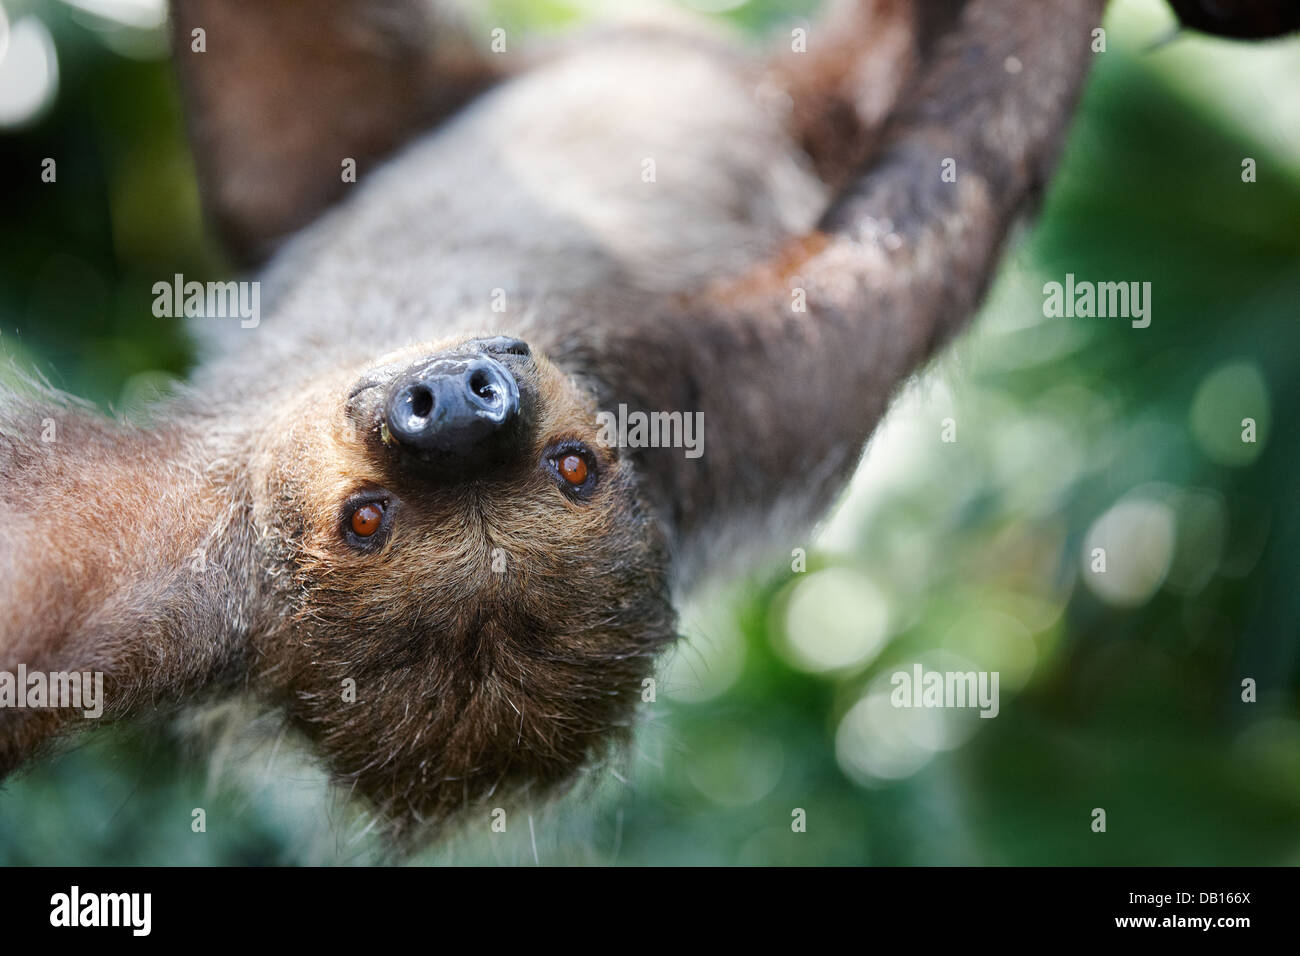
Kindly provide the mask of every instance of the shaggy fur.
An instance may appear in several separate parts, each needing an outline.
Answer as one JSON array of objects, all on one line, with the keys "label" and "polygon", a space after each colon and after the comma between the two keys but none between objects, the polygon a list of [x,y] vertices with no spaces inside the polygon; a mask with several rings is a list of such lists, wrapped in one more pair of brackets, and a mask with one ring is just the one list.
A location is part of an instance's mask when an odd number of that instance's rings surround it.
[{"label": "shaggy fur", "polygon": [[[806,54],[753,60],[708,31],[659,25],[611,28],[525,61],[516,52],[467,62],[462,45],[445,74],[375,12],[426,22],[417,6],[336,1],[310,30],[296,23],[296,5],[260,0],[235,17],[199,0],[177,4],[177,53],[210,211],[249,258],[279,246],[263,274],[265,318],[255,330],[225,322],[187,392],[159,408],[152,427],[128,428],[46,394],[0,396],[0,601],[0,668],[97,669],[107,673],[111,717],[124,717],[240,688],[285,711],[341,782],[367,797],[398,833],[413,836],[487,797],[558,786],[628,728],[655,655],[676,633],[671,599],[723,556],[815,519],[847,477],[897,383],[937,348],[977,306],[1011,221],[1048,174],[1084,75],[1102,0],[870,0],[838,12],[839,32],[813,24]],[[500,331],[527,340],[533,354],[508,359],[531,408],[523,440],[506,462],[451,483],[415,466],[383,441],[378,394],[406,368]],[[705,414],[705,453],[600,447],[594,413],[618,407]],[[60,712],[0,711],[0,774],[80,720]],[[565,496],[543,464],[545,450],[566,439],[595,448],[598,482],[589,501]],[[392,525],[379,549],[357,550],[340,531],[347,501],[365,490],[386,495]],[[333,205],[341,159],[386,149],[486,88],[471,104],[406,146]],[[189,54],[189,29],[206,23],[208,53]],[[957,160],[957,182],[940,180],[943,159]],[[386,100],[398,76],[417,87]],[[57,441],[40,440],[46,419],[57,422]]]}]

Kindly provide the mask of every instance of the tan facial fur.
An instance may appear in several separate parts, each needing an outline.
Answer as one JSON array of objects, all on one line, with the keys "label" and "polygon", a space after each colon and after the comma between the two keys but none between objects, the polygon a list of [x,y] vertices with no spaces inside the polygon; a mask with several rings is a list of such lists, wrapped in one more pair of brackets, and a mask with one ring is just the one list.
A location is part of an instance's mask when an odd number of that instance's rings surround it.
[{"label": "tan facial fur", "polygon": [[[254,516],[282,620],[256,645],[255,680],[288,707],[291,720],[316,741],[336,774],[370,796],[402,829],[437,819],[490,793],[525,783],[545,791],[594,755],[610,733],[628,725],[655,652],[674,635],[662,541],[617,450],[596,443],[595,410],[580,390],[542,356],[516,362],[516,375],[535,397],[533,420],[521,451],[492,472],[452,483],[423,473],[384,443],[370,417],[349,405],[349,395],[366,370],[339,373],[304,392],[269,424],[255,469]],[[548,449],[563,441],[581,441],[595,455],[596,484],[586,501],[567,496],[544,461]],[[351,546],[341,528],[346,503],[359,491],[383,494],[389,523],[383,543],[370,551]],[[381,368],[397,366],[456,344],[440,343],[406,349],[379,362]],[[355,703],[345,698],[349,679],[355,682]]]}]

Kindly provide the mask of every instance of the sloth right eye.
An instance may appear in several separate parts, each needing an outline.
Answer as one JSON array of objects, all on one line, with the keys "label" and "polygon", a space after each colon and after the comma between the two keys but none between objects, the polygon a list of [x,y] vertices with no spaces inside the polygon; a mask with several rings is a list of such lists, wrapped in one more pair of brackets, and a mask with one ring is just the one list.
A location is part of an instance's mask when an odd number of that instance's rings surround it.
[{"label": "sloth right eye", "polygon": [[574,454],[569,454],[559,460],[558,469],[562,477],[571,485],[580,486],[585,482],[588,471],[586,463],[581,456]]},{"label": "sloth right eye", "polygon": [[557,481],[562,490],[571,497],[581,499],[589,497],[595,487],[597,476],[595,457],[586,445],[575,441],[565,441],[548,449],[544,459],[546,468]]}]

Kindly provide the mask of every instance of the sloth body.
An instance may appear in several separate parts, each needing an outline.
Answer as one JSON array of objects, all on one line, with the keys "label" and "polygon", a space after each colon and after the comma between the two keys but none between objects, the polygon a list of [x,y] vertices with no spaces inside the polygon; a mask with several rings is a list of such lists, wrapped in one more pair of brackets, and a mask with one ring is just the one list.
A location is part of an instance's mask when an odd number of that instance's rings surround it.
[{"label": "sloth body", "polygon": [[250,336],[229,329],[234,349],[210,369],[223,379],[263,381],[271,369],[293,368],[305,374],[351,361],[360,342],[406,343],[503,327],[555,346],[562,335],[580,332],[592,291],[626,298],[631,308],[619,320],[636,321],[635,306],[649,294],[692,292],[717,277],[741,274],[789,238],[809,231],[828,204],[828,192],[783,124],[779,101],[764,108],[755,92],[759,71],[746,61],[730,62],[692,35],[658,30],[600,38],[500,84],[439,128],[404,148],[278,254],[264,276],[265,328]]},{"label": "sloth body", "polygon": [[[261,274],[264,316],[254,330],[201,318],[205,354],[188,390],[159,408],[149,428],[114,423],[49,394],[3,395],[0,436],[5,521],[0,532],[0,595],[14,612],[0,625],[0,668],[104,671],[107,715],[118,718],[242,690],[285,712],[343,784],[366,796],[399,835],[412,835],[491,795],[555,788],[627,732],[656,654],[676,635],[672,598],[739,542],[809,525],[844,483],[896,385],[958,327],[980,299],[1009,224],[1047,174],[1083,76],[1100,2],[845,3],[804,59],[752,59],[708,32],[657,27],[607,30],[530,62],[447,58],[446,27],[425,43],[426,7],[329,0],[319,42],[339,49],[295,52],[293,3],[177,3],[177,37],[206,24],[210,53],[178,59],[208,208],[238,249],[254,259],[279,246]],[[673,448],[623,449],[598,442],[597,412],[621,408],[703,415],[706,454],[696,460]],[[66,712],[0,712],[0,774],[76,724]],[[373,169],[339,198],[339,162],[373,155]],[[439,92],[403,100],[414,75]],[[941,181],[942,160],[957,156],[961,181]],[[386,115],[373,90],[395,90]],[[1025,76],[1002,68],[1013,53]],[[52,419],[60,439],[38,438]]]}]

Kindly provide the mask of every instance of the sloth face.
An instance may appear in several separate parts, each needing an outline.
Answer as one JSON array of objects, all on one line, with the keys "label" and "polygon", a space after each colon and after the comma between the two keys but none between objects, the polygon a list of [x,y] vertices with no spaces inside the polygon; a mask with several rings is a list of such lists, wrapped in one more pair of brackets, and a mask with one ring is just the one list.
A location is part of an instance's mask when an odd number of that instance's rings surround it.
[{"label": "sloth face", "polygon": [[498,803],[524,787],[543,792],[563,782],[629,727],[654,655],[675,635],[662,533],[640,497],[630,463],[596,441],[595,409],[588,395],[520,340],[498,337],[408,348],[300,392],[276,417],[255,464],[255,521],[264,544],[275,622],[258,642],[258,679],[321,750],[339,778],[370,796],[399,831],[436,821],[491,794]]}]

